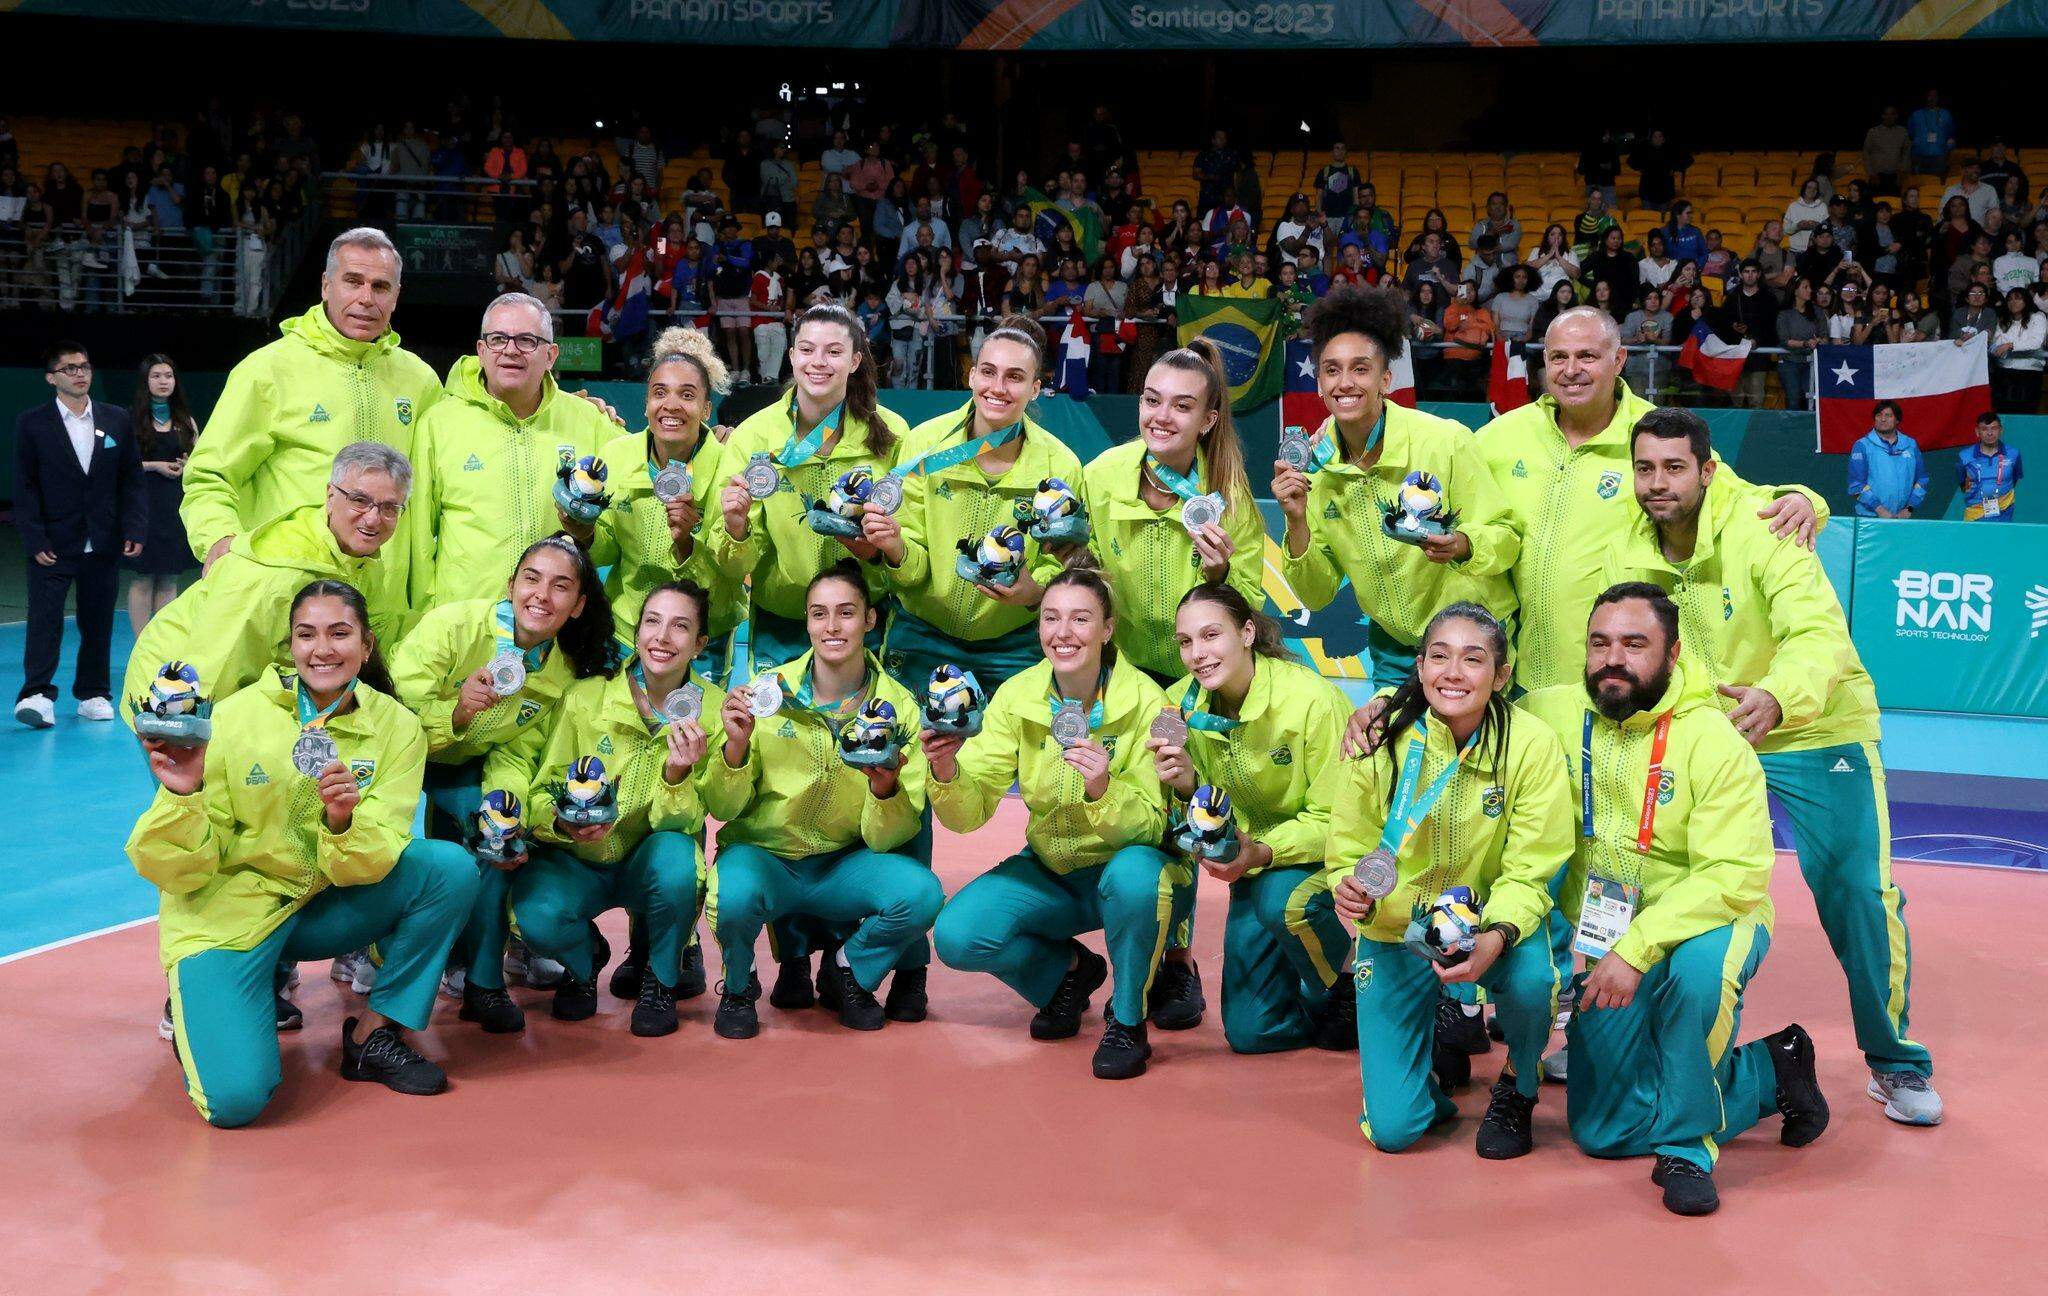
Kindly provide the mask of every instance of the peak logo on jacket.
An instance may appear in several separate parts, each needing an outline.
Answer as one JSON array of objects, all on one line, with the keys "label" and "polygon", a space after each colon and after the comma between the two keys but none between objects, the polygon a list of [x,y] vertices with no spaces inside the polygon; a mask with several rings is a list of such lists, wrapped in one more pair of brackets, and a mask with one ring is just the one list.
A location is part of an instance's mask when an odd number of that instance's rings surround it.
[{"label": "peak logo on jacket", "polygon": [[330,414],[317,402],[308,418],[308,423],[325,423],[330,421]]}]

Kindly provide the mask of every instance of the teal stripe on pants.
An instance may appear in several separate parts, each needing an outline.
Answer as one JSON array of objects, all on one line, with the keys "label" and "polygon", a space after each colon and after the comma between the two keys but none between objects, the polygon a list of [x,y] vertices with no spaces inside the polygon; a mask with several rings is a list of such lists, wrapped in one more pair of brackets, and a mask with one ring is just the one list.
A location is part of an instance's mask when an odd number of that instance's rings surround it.
[{"label": "teal stripe on pants", "polygon": [[1681,1156],[1711,1170],[1721,1146],[1775,1111],[1776,1083],[1767,1045],[1756,1041],[1736,1049],[1743,990],[1769,949],[1769,932],[1752,916],[1688,939],[1646,973],[1628,1007],[1575,1011],[1568,1032],[1570,1067],[1566,1114],[1575,1142],[1591,1156],[1620,1158],[1655,1154]]},{"label": "teal stripe on pants", "polygon": [[714,932],[722,950],[727,987],[746,987],[754,976],[754,945],[764,925],[777,918],[801,913],[839,930],[850,930],[841,947],[858,983],[871,991],[922,942],[944,902],[943,888],[929,868],[901,854],[873,851],[861,845],[789,861],[753,845],[721,845],[714,866]]},{"label": "teal stripe on pants", "polygon": [[595,918],[613,908],[624,908],[646,926],[648,968],[664,986],[676,986],[682,949],[696,918],[701,898],[699,883],[700,846],[694,838],[678,832],[652,832],[615,866],[593,866],[554,846],[534,846],[529,861],[516,872],[511,885],[511,908],[529,949],[563,963],[575,980],[590,981],[595,975],[595,948],[591,938]]},{"label": "teal stripe on pants", "polygon": [[1332,988],[1349,965],[1351,933],[1335,913],[1328,888],[1321,884],[1320,869],[1277,867],[1231,883],[1224,937],[1224,959],[1221,984],[1223,1030],[1230,1047],[1238,1053],[1265,1053],[1302,1048],[1312,1042]]},{"label": "teal stripe on pants", "polygon": [[1187,865],[1151,846],[1133,845],[1120,850],[1105,863],[1059,874],[1044,866],[1030,849],[1008,858],[961,889],[942,910],[932,933],[940,960],[953,969],[990,972],[1039,1010],[1049,1002],[1069,968],[1070,941],[1087,931],[1103,930],[1113,977],[1112,1008],[1118,1021],[1135,1026],[1146,1019],[1146,995],[1164,946],[1167,926],[1182,892],[1194,886]]},{"label": "teal stripe on pants", "polygon": [[[1400,943],[1359,939],[1354,973],[1362,1091],[1360,1129],[1378,1150],[1393,1152],[1410,1147],[1437,1123],[1455,1114],[1455,1106],[1441,1089],[1432,1072],[1437,1006],[1444,990],[1431,962]],[[1534,934],[1503,954],[1479,981],[1495,1005],[1518,1092],[1535,1099],[1541,1083],[1541,1052],[1548,1038],[1560,983],[1545,940]]]},{"label": "teal stripe on pants", "polygon": [[281,1072],[274,1009],[274,979],[278,963],[328,959],[376,944],[384,957],[368,1007],[411,1030],[423,1029],[429,1021],[441,972],[476,889],[476,868],[467,853],[444,842],[413,840],[382,881],[323,889],[258,945],[248,950],[210,949],[181,958],[169,969],[173,1025],[190,1097],[202,1116],[220,1128],[247,1125],[263,1111],[280,1080]]},{"label": "teal stripe on pants", "polygon": [[1885,772],[1873,745],[1860,743],[1760,756],[1769,789],[1790,820],[1800,866],[1828,940],[1846,976],[1857,1041],[1871,1070],[1933,1073],[1929,1050],[1907,1036],[1911,977],[1911,945],[1905,918],[1905,898],[1893,877]]}]

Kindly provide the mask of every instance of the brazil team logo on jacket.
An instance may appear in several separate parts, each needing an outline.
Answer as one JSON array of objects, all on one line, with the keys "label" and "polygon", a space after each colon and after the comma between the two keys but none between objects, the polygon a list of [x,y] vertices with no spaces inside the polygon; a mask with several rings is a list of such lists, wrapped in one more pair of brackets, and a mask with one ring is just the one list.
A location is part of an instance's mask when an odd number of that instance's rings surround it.
[{"label": "brazil team logo on jacket", "polygon": [[348,762],[349,768],[359,788],[366,789],[374,775],[376,764],[375,759],[353,759]]},{"label": "brazil team logo on jacket", "polygon": [[1497,785],[1485,788],[1482,795],[1482,810],[1486,817],[1497,818],[1503,813],[1505,804],[1504,787]]},{"label": "brazil team logo on jacket", "polygon": [[406,397],[397,397],[394,403],[396,416],[401,426],[409,426],[413,418],[414,408],[412,400]]},{"label": "brazil team logo on jacket", "polygon": [[1621,474],[1617,471],[1610,470],[1602,473],[1596,485],[1596,493],[1603,499],[1612,499],[1617,495],[1621,480]]},{"label": "brazil team logo on jacket", "polygon": [[1731,588],[1722,586],[1721,595],[1721,604],[1724,621],[1732,619],[1734,612]]},{"label": "brazil team logo on jacket", "polygon": [[540,714],[541,708],[538,703],[530,699],[523,700],[517,710],[515,723],[520,726],[528,724]]},{"label": "brazil team logo on jacket", "polygon": [[1669,805],[1675,794],[1675,772],[1668,769],[1661,770],[1658,783],[1657,800],[1659,805]]},{"label": "brazil team logo on jacket", "polygon": [[1283,745],[1274,749],[1269,753],[1272,763],[1276,766],[1288,766],[1292,764],[1293,756],[1290,745]]}]

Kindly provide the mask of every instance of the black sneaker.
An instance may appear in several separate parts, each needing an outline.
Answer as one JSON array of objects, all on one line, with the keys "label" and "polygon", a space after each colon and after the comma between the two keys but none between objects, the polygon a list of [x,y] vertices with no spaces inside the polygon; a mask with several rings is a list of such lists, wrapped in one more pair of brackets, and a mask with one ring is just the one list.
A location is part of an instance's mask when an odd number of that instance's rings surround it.
[{"label": "black sneaker", "polygon": [[817,1002],[812,983],[812,969],[808,956],[780,961],[774,987],[769,996],[770,1004],[779,1009],[791,1011],[808,1009]]},{"label": "black sneaker", "polygon": [[592,935],[596,949],[593,959],[593,975],[589,981],[578,981],[566,973],[556,989],[550,1013],[555,1019],[565,1021],[583,1021],[595,1015],[598,1005],[598,978],[611,957],[608,942],[593,926]]},{"label": "black sneaker", "polygon": [[1093,993],[1108,979],[1107,961],[1077,941],[1071,941],[1076,961],[1060,982],[1053,996],[1031,1021],[1030,1032],[1033,1039],[1046,1041],[1070,1038],[1077,1034]]},{"label": "black sneaker", "polygon": [[693,999],[704,995],[709,987],[701,942],[694,942],[686,945],[681,957],[678,982],[675,988],[675,997],[680,1001]]},{"label": "black sneaker", "polygon": [[479,1024],[485,1033],[508,1034],[522,1031],[525,1023],[523,1012],[503,988],[490,989],[465,981],[458,1019]]},{"label": "black sneaker", "polygon": [[1112,1014],[1108,1017],[1103,1037],[1093,1057],[1093,1073],[1096,1078],[1113,1080],[1135,1078],[1145,1072],[1151,1052],[1144,1022],[1129,1026],[1119,1023]]},{"label": "black sneaker", "polygon": [[646,958],[645,952],[636,942],[629,946],[624,958],[614,971],[609,982],[609,992],[615,998],[623,1000],[638,1000]]},{"label": "black sneaker", "polygon": [[1198,965],[1192,960],[1163,960],[1154,978],[1148,997],[1149,1022],[1160,1029],[1176,1031],[1192,1029],[1200,1023],[1205,1013],[1206,1002],[1200,980]]},{"label": "black sneaker", "polygon": [[280,994],[275,997],[275,1028],[279,1033],[300,1030],[304,1022],[302,1010],[290,1000]]},{"label": "black sneaker", "polygon": [[1651,1181],[1663,1189],[1663,1204],[1673,1213],[1683,1216],[1699,1216],[1713,1213],[1718,1209],[1719,1201],[1711,1172],[1685,1158],[1667,1155],[1657,1155]]},{"label": "black sneaker", "polygon": [[631,1016],[631,1034],[644,1037],[659,1037],[674,1033],[678,1028],[675,991],[661,984],[658,977],[650,973],[642,977],[636,1003]]},{"label": "black sneaker", "polygon": [[1783,1118],[1780,1139],[1785,1146],[1804,1147],[1819,1138],[1829,1123],[1830,1109],[1817,1080],[1815,1049],[1810,1036],[1800,1025],[1792,1024],[1763,1040],[1768,1045],[1776,1083],[1776,1105]]},{"label": "black sneaker", "polygon": [[1437,1040],[1444,1047],[1456,1049],[1470,1056],[1484,1055],[1490,1051],[1492,1044],[1485,1027],[1483,1010],[1471,1014],[1464,1010],[1465,1006],[1448,997],[1440,997],[1438,1003]]},{"label": "black sneaker", "polygon": [[837,945],[821,950],[815,981],[816,1004],[826,1011],[836,1013],[841,1010],[843,1000],[841,982],[837,972]]},{"label": "black sneaker", "polygon": [[1488,1107],[1477,1133],[1475,1146],[1478,1155],[1483,1159],[1500,1160],[1514,1159],[1528,1154],[1533,1148],[1532,1117],[1536,1100],[1520,1094],[1512,1078],[1503,1075],[1493,1086]]},{"label": "black sneaker", "polygon": [[359,1019],[351,1016],[344,1022],[342,1059],[340,1073],[344,1080],[378,1082],[399,1093],[423,1096],[441,1093],[448,1085],[443,1069],[412,1050],[400,1032],[389,1024],[376,1028],[361,1045],[353,1042],[353,1033]]},{"label": "black sneaker", "polygon": [[1356,1017],[1356,997],[1348,978],[1343,978],[1334,989],[1319,1024],[1315,1041],[1316,1047],[1327,1051],[1356,1052],[1359,1048]]},{"label": "black sneaker", "polygon": [[1452,1040],[1456,1039],[1454,1018],[1462,1019],[1463,1015],[1455,1001],[1438,998],[1432,1050],[1432,1069],[1441,1088],[1448,1094],[1468,1083],[1471,1077],[1471,1055]]},{"label": "black sneaker", "polygon": [[[754,977],[743,991],[735,993],[728,990],[725,983],[721,981],[719,988],[721,998],[714,1020],[714,1032],[720,1037],[730,1039],[749,1039],[759,1034],[759,1021],[755,1003],[760,995],[759,977]],[[808,986],[808,974],[805,979]]]},{"label": "black sneaker", "polygon": [[887,1019],[883,1008],[871,991],[861,987],[851,968],[838,963],[835,956],[830,965],[838,983],[838,1018],[841,1025],[854,1030],[871,1031],[883,1029]]},{"label": "black sneaker", "polygon": [[1486,1016],[1486,1030],[1489,1039],[1495,1042],[1505,1042],[1505,1035],[1496,1012]]},{"label": "black sneaker", "polygon": [[921,1022],[927,1018],[929,1003],[927,988],[927,967],[898,969],[893,973],[889,990],[884,1005],[885,1016],[893,1022]]}]

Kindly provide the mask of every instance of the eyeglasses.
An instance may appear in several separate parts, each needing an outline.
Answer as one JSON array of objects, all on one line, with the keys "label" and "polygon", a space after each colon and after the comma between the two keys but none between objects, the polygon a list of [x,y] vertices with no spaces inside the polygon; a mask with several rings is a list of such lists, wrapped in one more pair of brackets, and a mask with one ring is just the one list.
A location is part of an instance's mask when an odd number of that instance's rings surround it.
[{"label": "eyeglasses", "polygon": [[50,372],[71,377],[79,376],[92,372],[93,367],[90,362],[76,362],[53,368]]},{"label": "eyeglasses", "polygon": [[501,332],[491,332],[483,335],[481,339],[486,348],[494,352],[503,352],[509,347],[516,350],[519,355],[530,355],[549,340],[532,333],[509,334]]},{"label": "eyeglasses", "polygon": [[331,485],[329,489],[340,495],[354,512],[359,515],[374,512],[385,521],[396,521],[406,507],[402,502],[378,501],[360,493],[349,489]]}]

